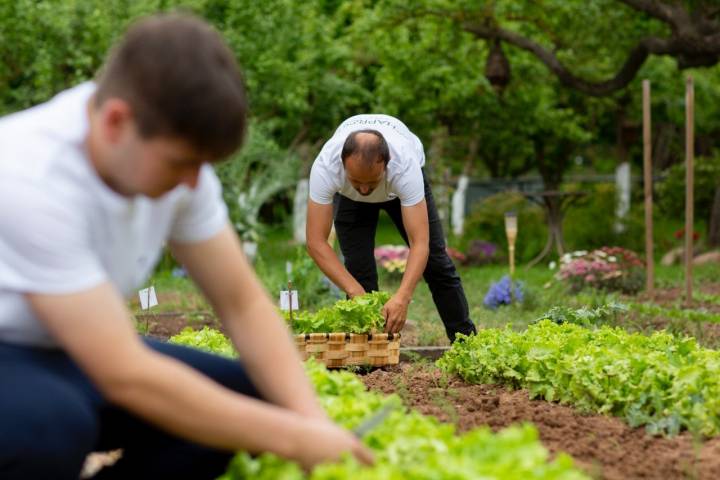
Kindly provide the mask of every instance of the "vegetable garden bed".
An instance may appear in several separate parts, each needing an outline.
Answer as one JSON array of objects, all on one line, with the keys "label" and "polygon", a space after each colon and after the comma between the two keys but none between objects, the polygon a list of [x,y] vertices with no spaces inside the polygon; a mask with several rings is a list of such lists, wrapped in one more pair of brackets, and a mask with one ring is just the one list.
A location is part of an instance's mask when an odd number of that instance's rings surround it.
[{"label": "vegetable garden bed", "polygon": [[[711,368],[717,363],[713,352],[698,351],[691,340],[676,343],[659,334],[654,341],[632,336],[619,330],[603,333],[604,337],[618,340],[620,349],[600,343],[586,343],[597,335],[578,331],[569,336],[575,339],[582,337],[585,360],[563,360],[540,347],[537,340],[515,338],[528,333],[507,331],[494,341],[486,337],[492,329],[481,329],[480,334],[489,348],[480,362],[486,367],[499,368],[492,379],[476,376],[474,385],[441,371],[415,354],[402,355],[404,363],[372,371],[361,378],[372,391],[400,394],[406,406],[456,425],[461,434],[488,425],[494,432],[522,422],[532,422],[537,428],[539,439],[552,455],[568,452],[583,470],[594,478],[617,479],[635,478],[660,479],[720,479],[720,439],[714,432],[720,424],[709,409],[707,414],[694,410],[692,393],[679,383],[675,387],[678,399],[687,398],[690,403],[677,402],[659,391],[647,401],[630,396],[631,381],[608,404],[597,388],[610,386],[614,371],[626,364],[635,365],[649,354],[648,367],[627,370],[638,381],[655,375],[665,387],[675,376],[675,367],[688,374],[703,366],[699,374],[707,388],[701,395],[711,401],[715,390]],[[657,321],[657,327],[675,326],[702,330],[694,334],[704,345],[720,323],[673,317],[684,313],[674,290],[661,290],[657,303],[638,296],[628,310],[611,323],[635,330],[653,332],[655,324],[643,327],[635,321]],[[345,301],[315,313],[300,312],[293,326],[311,332],[301,335],[305,342],[312,335],[330,339],[322,330],[329,324],[341,329],[344,321],[363,329],[370,323],[376,332],[380,321],[376,314],[382,299],[372,299],[359,306]],[[208,325],[218,327],[213,317],[159,315],[148,320],[148,333],[166,337],[188,325],[195,330]],[[522,356],[529,353],[532,363],[546,357],[558,362],[552,365],[569,365],[588,377],[589,393],[582,393],[583,382],[573,383],[574,373],[554,375],[555,367],[533,371],[524,367]],[[625,418],[588,413],[590,404],[621,416],[631,415],[640,424],[647,424],[658,430],[697,429],[695,434],[686,431],[673,437],[651,436],[643,426],[633,428]],[[694,316],[717,313],[720,289],[701,288]],[[516,389],[529,380],[536,395],[546,395],[557,386],[562,387],[562,379],[569,379],[567,391],[553,390],[551,398],[557,400],[564,394],[570,405],[530,399],[530,390]],[[624,402],[630,405],[653,405],[678,406],[669,423],[652,411],[643,412],[624,407]],[[220,339],[207,332],[188,333],[215,351],[228,351]],[[555,326],[543,337],[553,346],[561,336],[578,326]],[[403,351],[417,338],[410,329],[407,337],[403,331]],[[601,355],[607,365],[590,361],[589,355]],[[590,375],[596,363],[604,373],[596,378]],[[503,378],[508,368],[516,369],[519,376]],[[511,382],[511,386],[490,385],[485,382]],[[578,399],[589,405],[572,407]],[[571,353],[574,348],[560,347],[563,352]],[[273,471],[265,464],[262,471],[268,474]],[[476,375],[478,370],[472,367],[466,373]],[[346,465],[341,472],[348,473],[354,470]],[[347,341],[347,335],[338,333],[337,337]],[[244,478],[236,472],[229,479]],[[648,315],[649,308],[658,314]],[[710,436],[701,439],[700,432]],[[524,351],[512,353],[517,347]]]},{"label": "vegetable garden bed", "polygon": [[678,479],[720,479],[720,437],[701,442],[688,433],[672,437],[651,436],[642,428],[632,428],[620,419],[603,415],[587,415],[574,408],[542,400],[530,400],[528,390],[517,390],[497,385],[471,385],[458,378],[445,374],[428,363],[405,364],[377,369],[361,377],[367,387],[374,391],[400,394],[404,404],[424,414],[435,416],[442,421],[454,423],[460,432],[486,425],[496,431],[520,422],[532,422],[538,430],[540,441],[553,454],[561,451],[570,454],[579,466],[594,478],[610,480],[643,479],[673,480]]}]

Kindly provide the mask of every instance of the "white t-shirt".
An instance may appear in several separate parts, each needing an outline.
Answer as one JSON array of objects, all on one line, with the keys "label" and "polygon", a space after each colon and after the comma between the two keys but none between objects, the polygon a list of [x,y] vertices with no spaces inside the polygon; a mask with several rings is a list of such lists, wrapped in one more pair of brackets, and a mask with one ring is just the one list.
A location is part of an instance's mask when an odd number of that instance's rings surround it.
[{"label": "white t-shirt", "polygon": [[[411,206],[420,202],[424,197],[424,189],[422,171],[425,161],[424,151],[421,141],[399,120],[391,116],[379,114],[364,114],[351,117],[344,121],[325,144],[312,166],[309,184],[309,195],[312,201],[321,204],[332,204],[334,194],[338,193],[354,201],[373,203],[383,202],[399,198],[402,206]],[[385,174],[385,179],[370,195],[364,196],[355,190],[346,178],[341,156],[343,146],[349,134],[355,131],[368,129],[376,130],[382,134],[389,147],[390,157]]]},{"label": "white t-shirt", "polygon": [[181,185],[156,200],[142,196],[124,197],[114,192],[100,179],[85,153],[83,142],[88,130],[87,103],[95,88],[93,83],[85,83],[62,93],[46,103],[0,119],[0,341],[52,347],[56,343],[30,309],[22,293],[64,294],[83,291],[106,281],[111,282],[126,298],[144,283],[157,262],[164,244],[168,239],[180,242],[196,242],[215,236],[227,222],[227,211],[222,199],[219,181],[209,165],[203,166],[197,187],[193,190]]}]

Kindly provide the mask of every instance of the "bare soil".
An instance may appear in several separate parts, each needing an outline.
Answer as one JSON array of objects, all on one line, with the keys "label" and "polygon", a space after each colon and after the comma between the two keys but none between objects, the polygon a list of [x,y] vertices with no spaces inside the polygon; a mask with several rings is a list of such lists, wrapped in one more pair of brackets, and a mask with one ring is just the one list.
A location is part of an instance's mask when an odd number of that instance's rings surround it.
[{"label": "bare soil", "polygon": [[195,330],[199,330],[206,326],[220,330],[225,332],[221,323],[212,313],[206,312],[165,312],[154,314],[139,314],[135,315],[137,322],[138,329],[142,334],[165,340],[177,334],[187,327],[189,327]]},{"label": "bare soil", "polygon": [[[631,330],[649,331],[665,329],[673,333],[695,337],[701,345],[711,348],[720,348],[720,303],[717,299],[720,295],[720,283],[709,283],[696,290],[706,297],[702,299],[696,299],[688,305],[684,300],[685,294],[684,288],[677,287],[661,289],[657,289],[652,296],[645,293],[629,298],[629,300],[643,303],[648,303],[667,308],[694,310],[700,310],[717,317],[716,321],[697,321],[660,315],[652,316],[633,311],[625,314],[616,323]],[[714,299],[708,299],[707,296],[714,296]]]},{"label": "bare soil", "polygon": [[[720,314],[720,302],[703,299],[694,299],[690,304],[686,305],[684,301],[685,295],[685,287],[671,287],[673,288],[656,289],[651,296],[644,292],[638,295],[635,300],[641,302],[651,302],[664,307],[680,307],[692,309],[702,309],[708,312]],[[695,290],[703,294],[710,296],[720,297],[720,283],[708,283]]]},{"label": "bare soil", "polygon": [[574,458],[577,464],[594,478],[613,480],[638,479],[720,479],[720,437],[697,442],[687,433],[671,438],[649,436],[643,428],[631,428],[620,419],[601,415],[584,414],[573,408],[540,400],[530,400],[527,391],[511,389],[494,385],[470,385],[457,378],[446,376],[429,364],[402,364],[377,370],[361,377],[369,389],[387,394],[398,393],[407,405],[425,414],[434,415],[442,421],[455,423],[461,432],[485,425],[496,431],[515,423],[527,421],[536,425],[542,442],[552,454],[565,451]]}]

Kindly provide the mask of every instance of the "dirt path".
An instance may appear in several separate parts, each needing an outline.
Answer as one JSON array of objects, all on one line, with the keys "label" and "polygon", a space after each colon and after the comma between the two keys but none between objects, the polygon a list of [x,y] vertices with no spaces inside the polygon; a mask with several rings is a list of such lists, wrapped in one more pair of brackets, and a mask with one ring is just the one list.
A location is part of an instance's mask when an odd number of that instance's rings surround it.
[{"label": "dirt path", "polygon": [[553,453],[563,451],[573,456],[579,466],[595,478],[613,480],[638,479],[720,479],[720,438],[711,439],[703,444],[695,443],[689,434],[668,438],[648,436],[642,428],[632,429],[620,419],[598,415],[584,415],[571,408],[539,400],[529,400],[527,391],[521,390],[514,391],[500,386],[470,385],[457,378],[447,378],[432,366],[417,364],[402,364],[385,370],[376,370],[364,376],[363,380],[370,389],[385,393],[398,393],[408,405],[425,414],[434,415],[441,420],[455,423],[461,432],[487,424],[495,431],[517,422],[530,421],[538,428],[542,443]]}]

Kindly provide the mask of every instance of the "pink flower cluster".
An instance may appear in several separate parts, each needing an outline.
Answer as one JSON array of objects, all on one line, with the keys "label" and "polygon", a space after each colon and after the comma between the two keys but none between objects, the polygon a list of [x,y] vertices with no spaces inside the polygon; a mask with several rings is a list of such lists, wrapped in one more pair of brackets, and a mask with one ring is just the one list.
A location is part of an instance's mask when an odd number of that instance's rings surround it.
[{"label": "pink flower cluster", "polygon": [[643,263],[634,252],[620,247],[602,247],[602,248],[590,251],[577,251],[563,255],[560,260],[560,267],[557,278],[570,284],[571,288],[577,291],[586,286],[610,290],[618,290],[630,293],[636,291],[641,287],[644,274],[642,267]]},{"label": "pink flower cluster", "polygon": [[374,249],[374,256],[377,263],[384,269],[390,273],[397,273],[401,274],[404,272],[409,253],[409,249],[407,246],[383,245]]},{"label": "pink flower cluster", "polygon": [[403,259],[407,259],[409,253],[409,249],[407,246],[397,245],[382,245],[374,249],[374,254],[376,261],[380,262],[388,260]]}]

